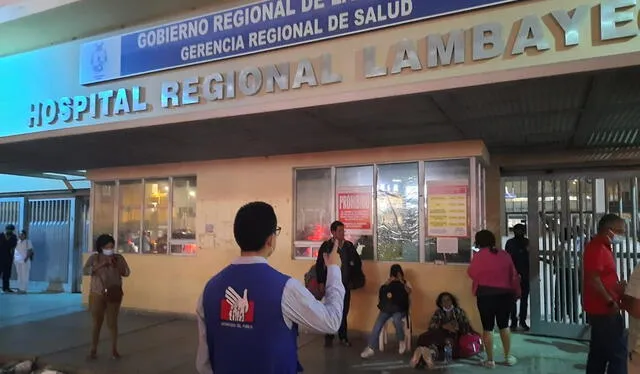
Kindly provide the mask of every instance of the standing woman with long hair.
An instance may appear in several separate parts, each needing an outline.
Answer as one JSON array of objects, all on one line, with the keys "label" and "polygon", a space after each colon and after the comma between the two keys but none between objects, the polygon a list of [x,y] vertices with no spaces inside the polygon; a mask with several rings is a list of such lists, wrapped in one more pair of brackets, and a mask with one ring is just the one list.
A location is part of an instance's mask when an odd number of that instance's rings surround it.
[{"label": "standing woman with long hair", "polygon": [[106,315],[107,326],[111,334],[112,342],[111,350],[112,358],[116,359],[120,357],[117,347],[118,333],[118,317],[123,296],[122,285],[122,277],[130,276],[130,269],[125,259],[122,255],[114,253],[115,240],[111,235],[103,234],[96,239],[95,248],[96,253],[89,257],[83,268],[84,275],[91,276],[89,303],[89,307],[92,317],[92,344],[89,359],[97,359],[97,351],[101,328]]},{"label": "standing woman with long hair", "polygon": [[520,295],[520,280],[510,255],[505,251],[497,248],[495,235],[491,231],[481,230],[475,236],[475,246],[480,249],[473,257],[467,272],[473,282],[473,291],[477,299],[477,305],[481,319],[483,330],[483,338],[487,359],[483,362],[483,366],[491,368],[495,366],[493,347],[493,330],[497,323],[504,352],[505,364],[511,366],[516,364],[517,360],[511,353],[511,345],[509,323],[510,313],[514,302]]}]

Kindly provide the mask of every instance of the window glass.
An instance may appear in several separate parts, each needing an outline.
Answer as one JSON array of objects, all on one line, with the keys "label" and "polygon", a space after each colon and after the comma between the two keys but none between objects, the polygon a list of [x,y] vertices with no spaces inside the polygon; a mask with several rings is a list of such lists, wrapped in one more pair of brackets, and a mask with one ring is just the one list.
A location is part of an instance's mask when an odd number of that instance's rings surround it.
[{"label": "window glass", "polygon": [[470,159],[459,159],[457,160],[442,160],[425,162],[425,199],[426,207],[425,211],[426,227],[425,257],[426,261],[445,261],[449,263],[469,263],[471,255],[471,238],[475,233],[470,233]]},{"label": "window glass", "polygon": [[104,183],[94,183],[93,220],[93,244],[98,236],[104,234],[114,235],[113,230],[114,230],[115,210],[116,189],[115,182],[108,182]]},{"label": "window glass", "polygon": [[142,207],[143,188],[141,180],[136,181],[121,181],[119,187],[119,200],[117,248],[120,253],[140,253],[141,233]]},{"label": "window glass", "polygon": [[377,194],[377,259],[381,261],[402,261],[419,262],[419,243],[418,162],[410,163],[383,165],[378,165]]},{"label": "window glass", "polygon": [[295,218],[294,252],[295,258],[311,258],[316,257],[320,244],[330,236],[329,227],[333,219],[332,208],[332,184],[330,167],[321,169],[295,170]]},{"label": "window glass", "polygon": [[336,219],[345,224],[346,239],[352,242],[361,249],[361,255],[362,259],[374,259],[373,236],[373,165],[368,166],[346,167],[336,168]]},{"label": "window glass", "polygon": [[145,180],[144,193],[144,209],[143,232],[140,247],[140,253],[166,254],[167,252],[168,209],[168,204],[170,188],[168,179],[160,180]]},{"label": "window glass", "polygon": [[196,177],[182,177],[173,179],[172,234],[172,240],[196,240],[195,228],[196,224],[196,200],[197,184]]}]

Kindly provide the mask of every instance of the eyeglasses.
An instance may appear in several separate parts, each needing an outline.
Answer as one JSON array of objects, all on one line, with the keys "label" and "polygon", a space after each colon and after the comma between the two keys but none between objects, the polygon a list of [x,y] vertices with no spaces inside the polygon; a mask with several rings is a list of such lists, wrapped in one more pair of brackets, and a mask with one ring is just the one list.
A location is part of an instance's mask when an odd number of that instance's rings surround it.
[{"label": "eyeglasses", "polygon": [[282,228],[279,226],[277,226],[274,232],[275,235],[278,236],[280,235]]}]

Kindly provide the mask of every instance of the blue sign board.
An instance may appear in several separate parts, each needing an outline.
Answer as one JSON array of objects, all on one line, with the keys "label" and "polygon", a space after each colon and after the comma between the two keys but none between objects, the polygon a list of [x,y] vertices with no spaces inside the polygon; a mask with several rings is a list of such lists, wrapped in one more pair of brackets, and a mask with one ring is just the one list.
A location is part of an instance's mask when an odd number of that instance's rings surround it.
[{"label": "blue sign board", "polygon": [[480,8],[524,0],[266,0],[259,2],[109,38],[89,42],[81,45],[80,68],[80,84],[91,84],[126,77],[225,59],[334,38],[375,30]]}]

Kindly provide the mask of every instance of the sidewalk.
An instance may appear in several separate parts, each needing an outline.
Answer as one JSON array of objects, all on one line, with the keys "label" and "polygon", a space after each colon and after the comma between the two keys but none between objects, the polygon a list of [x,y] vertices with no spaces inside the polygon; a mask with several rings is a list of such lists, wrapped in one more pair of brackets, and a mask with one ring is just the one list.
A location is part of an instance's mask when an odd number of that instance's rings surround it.
[{"label": "sidewalk", "polygon": [[[32,318],[27,322],[16,324],[8,324],[6,311],[0,320],[0,356],[19,357],[38,357],[41,362],[60,365],[67,370],[74,369],[90,374],[195,374],[194,364],[197,341],[196,321],[181,317],[123,312],[120,319],[120,349],[123,356],[118,362],[108,359],[108,335],[105,330],[99,360],[91,362],[86,361],[90,339],[90,317],[85,311],[73,311],[63,315],[48,316],[44,313],[42,319]],[[343,373],[412,373],[416,371],[408,367],[409,355],[400,356],[393,352],[393,345],[389,347],[389,352],[382,353],[369,360],[360,359],[359,354],[365,342],[355,340],[352,348],[337,347],[330,349],[324,349],[322,337],[315,335],[303,335],[300,339],[300,359],[308,374]],[[497,367],[495,373],[524,373],[569,374],[583,373],[586,359],[586,345],[575,342],[516,335],[513,342],[514,352],[520,360],[517,368]],[[4,312],[6,306],[18,303],[34,305],[49,295],[0,295],[0,307]],[[467,361],[451,365],[446,372],[461,374],[474,373],[480,370],[475,361]],[[250,359],[250,353],[241,352],[238,359]],[[19,310],[30,310],[26,307]]]}]

